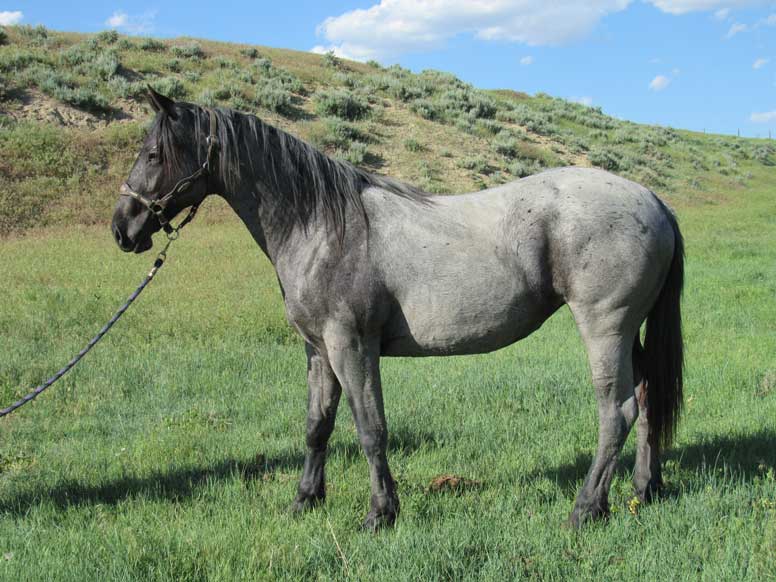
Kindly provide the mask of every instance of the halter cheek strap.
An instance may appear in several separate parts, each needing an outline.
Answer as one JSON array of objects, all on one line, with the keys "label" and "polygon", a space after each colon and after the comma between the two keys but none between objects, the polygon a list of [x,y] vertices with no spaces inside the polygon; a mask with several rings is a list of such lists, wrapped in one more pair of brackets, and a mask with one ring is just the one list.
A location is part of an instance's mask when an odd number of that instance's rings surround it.
[{"label": "halter cheek strap", "polygon": [[213,110],[207,109],[209,115],[210,129],[207,139],[207,155],[204,164],[190,175],[178,181],[168,193],[155,200],[135,191],[125,182],[121,189],[121,195],[130,197],[141,203],[155,216],[166,233],[170,235],[192,220],[200,204],[193,205],[189,213],[175,229],[170,223],[170,218],[167,217],[165,212],[168,206],[176,195],[186,193],[201,178],[212,174],[212,169],[218,145],[217,132],[217,119]]}]

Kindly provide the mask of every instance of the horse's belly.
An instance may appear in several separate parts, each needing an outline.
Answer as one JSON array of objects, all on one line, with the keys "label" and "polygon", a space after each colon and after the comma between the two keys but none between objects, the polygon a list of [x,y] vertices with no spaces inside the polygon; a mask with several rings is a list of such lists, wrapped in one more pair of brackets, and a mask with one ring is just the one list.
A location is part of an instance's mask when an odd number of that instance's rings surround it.
[{"label": "horse's belly", "polygon": [[382,344],[382,354],[386,356],[415,356],[460,355],[489,352],[513,343],[535,331],[555,309],[541,304],[538,299],[526,296],[505,298],[501,300],[469,302],[454,294],[447,298],[435,296],[435,301],[405,302],[396,310],[385,329]]}]

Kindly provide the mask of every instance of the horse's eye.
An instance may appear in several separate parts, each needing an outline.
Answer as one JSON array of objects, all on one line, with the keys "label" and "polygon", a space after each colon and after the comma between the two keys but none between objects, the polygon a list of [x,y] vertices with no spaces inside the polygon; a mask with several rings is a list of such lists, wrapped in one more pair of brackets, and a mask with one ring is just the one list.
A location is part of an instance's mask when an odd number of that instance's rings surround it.
[{"label": "horse's eye", "polygon": [[158,152],[155,150],[150,150],[148,153],[148,161],[151,162],[156,162],[158,159]]}]

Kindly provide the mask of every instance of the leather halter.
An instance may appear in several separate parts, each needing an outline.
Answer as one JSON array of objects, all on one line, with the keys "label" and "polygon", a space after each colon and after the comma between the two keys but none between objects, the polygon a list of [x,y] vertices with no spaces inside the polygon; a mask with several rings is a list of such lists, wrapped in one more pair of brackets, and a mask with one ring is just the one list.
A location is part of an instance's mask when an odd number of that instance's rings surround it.
[{"label": "leather halter", "polygon": [[190,175],[178,181],[168,193],[155,200],[135,191],[125,182],[121,189],[120,195],[132,197],[143,205],[156,217],[164,231],[169,235],[178,230],[192,219],[198,208],[199,204],[192,205],[191,209],[182,223],[175,229],[170,223],[171,218],[166,217],[165,211],[175,196],[186,192],[201,178],[212,174],[213,161],[218,147],[217,130],[217,119],[213,110],[206,109],[209,115],[210,129],[207,139],[207,155],[204,164]]}]

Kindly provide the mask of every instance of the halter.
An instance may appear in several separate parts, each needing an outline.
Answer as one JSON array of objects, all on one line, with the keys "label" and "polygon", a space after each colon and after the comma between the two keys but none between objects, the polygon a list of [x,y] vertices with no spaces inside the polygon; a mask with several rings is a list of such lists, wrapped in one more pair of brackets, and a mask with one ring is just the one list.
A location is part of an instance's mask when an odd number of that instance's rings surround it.
[{"label": "halter", "polygon": [[209,115],[210,129],[207,139],[207,152],[206,159],[202,166],[189,176],[178,181],[168,193],[156,200],[151,199],[147,196],[132,190],[125,181],[119,195],[132,197],[146,207],[158,220],[162,228],[168,236],[172,236],[181,228],[193,219],[200,203],[191,206],[188,214],[177,227],[173,227],[165,214],[165,211],[175,195],[184,193],[190,189],[196,181],[203,177],[212,174],[213,159],[218,147],[217,130],[217,119],[213,110],[206,109]]}]

